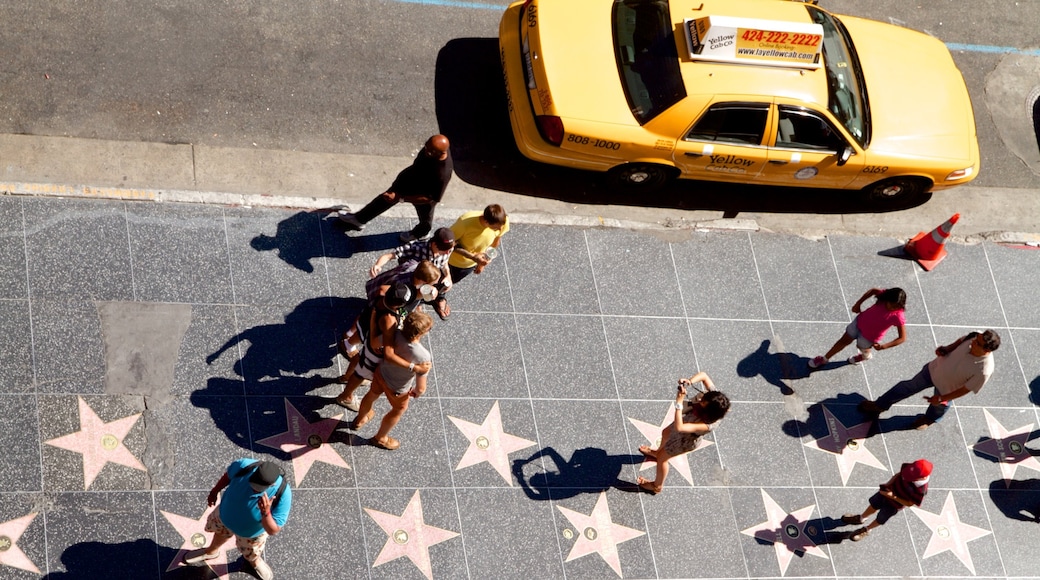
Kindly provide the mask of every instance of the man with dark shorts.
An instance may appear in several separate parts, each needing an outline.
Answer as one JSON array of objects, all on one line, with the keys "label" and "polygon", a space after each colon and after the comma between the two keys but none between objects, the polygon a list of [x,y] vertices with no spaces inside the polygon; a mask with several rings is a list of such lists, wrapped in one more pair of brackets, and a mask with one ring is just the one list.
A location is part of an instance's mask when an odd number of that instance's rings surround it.
[{"label": "man with dark shorts", "polygon": [[844,514],[841,519],[844,524],[863,525],[865,519],[877,512],[876,518],[868,524],[852,532],[849,536],[852,541],[859,541],[869,535],[869,531],[885,523],[900,510],[909,506],[920,506],[928,490],[928,483],[933,467],[931,463],[923,458],[910,463],[904,463],[899,471],[887,482],[879,486],[880,490],[869,499],[869,505],[862,514]]}]

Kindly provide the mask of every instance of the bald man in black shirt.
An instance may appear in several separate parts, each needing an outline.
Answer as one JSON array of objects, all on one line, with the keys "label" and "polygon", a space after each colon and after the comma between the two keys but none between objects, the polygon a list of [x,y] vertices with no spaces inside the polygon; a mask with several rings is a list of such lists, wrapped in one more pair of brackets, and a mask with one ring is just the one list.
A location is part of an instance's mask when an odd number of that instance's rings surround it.
[{"label": "bald man in black shirt", "polygon": [[438,134],[429,138],[411,166],[400,172],[388,190],[378,196],[356,213],[338,211],[338,218],[345,224],[359,230],[363,229],[364,225],[401,201],[414,204],[419,222],[411,231],[401,234],[401,239],[406,242],[425,237],[431,232],[435,206],[442,198],[453,171],[453,164],[449,149],[449,142],[446,136]]}]

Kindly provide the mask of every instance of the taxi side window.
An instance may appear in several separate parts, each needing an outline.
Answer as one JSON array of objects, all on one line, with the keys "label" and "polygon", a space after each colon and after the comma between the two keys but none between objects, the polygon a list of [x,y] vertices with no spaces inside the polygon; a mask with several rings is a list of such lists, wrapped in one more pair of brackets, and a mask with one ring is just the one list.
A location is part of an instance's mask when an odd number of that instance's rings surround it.
[{"label": "taxi side window", "polygon": [[776,147],[835,152],[841,151],[846,145],[840,136],[825,119],[816,113],[799,108],[780,106],[777,130]]},{"label": "taxi side window", "polygon": [[768,115],[769,104],[747,103],[721,103],[712,106],[701,117],[683,139],[687,140],[725,142],[743,144],[760,145],[764,134]]}]

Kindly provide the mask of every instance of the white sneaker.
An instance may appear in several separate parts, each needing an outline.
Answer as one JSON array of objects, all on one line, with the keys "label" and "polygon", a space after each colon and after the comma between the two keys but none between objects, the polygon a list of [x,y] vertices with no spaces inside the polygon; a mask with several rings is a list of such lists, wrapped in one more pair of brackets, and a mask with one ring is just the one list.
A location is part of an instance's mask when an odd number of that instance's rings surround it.
[{"label": "white sneaker", "polygon": [[355,393],[347,402],[343,402],[337,398],[336,401],[337,404],[345,408],[355,412],[359,411],[360,405],[360,399]]},{"label": "white sneaker", "polygon": [[867,359],[861,354],[857,354],[852,356],[848,359],[848,363],[853,365],[857,365]]},{"label": "white sneaker", "polygon": [[339,210],[336,215],[340,222],[350,226],[359,230],[364,230],[364,224],[358,220],[354,214],[343,210]]},{"label": "white sneaker", "polygon": [[262,557],[255,562],[251,564],[258,577],[262,580],[273,580],[274,576],[273,571]]}]

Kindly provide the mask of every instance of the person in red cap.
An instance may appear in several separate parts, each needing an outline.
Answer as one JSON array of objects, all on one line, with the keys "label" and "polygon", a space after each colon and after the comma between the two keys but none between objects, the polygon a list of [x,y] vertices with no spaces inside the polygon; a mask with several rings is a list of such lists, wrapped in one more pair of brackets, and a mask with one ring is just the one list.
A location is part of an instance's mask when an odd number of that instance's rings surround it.
[{"label": "person in red cap", "polygon": [[902,464],[901,469],[887,482],[879,485],[879,491],[869,498],[869,505],[862,514],[846,514],[841,517],[843,523],[851,525],[862,525],[864,520],[876,512],[877,516],[872,522],[852,532],[849,538],[853,541],[859,541],[869,535],[869,531],[885,523],[900,510],[909,506],[920,506],[928,490],[928,481],[933,468],[932,463],[924,459],[919,459],[911,463]]}]

